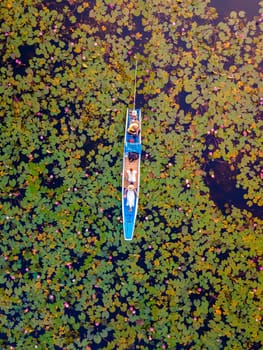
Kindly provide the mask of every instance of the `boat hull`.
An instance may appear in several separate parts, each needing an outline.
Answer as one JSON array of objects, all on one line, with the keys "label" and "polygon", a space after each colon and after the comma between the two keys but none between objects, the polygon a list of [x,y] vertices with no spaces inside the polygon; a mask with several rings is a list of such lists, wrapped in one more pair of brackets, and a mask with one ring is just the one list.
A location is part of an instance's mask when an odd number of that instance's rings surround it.
[{"label": "boat hull", "polygon": [[[122,210],[123,222],[124,240],[132,240],[134,232],[138,206],[139,195],[140,175],[141,149],[141,132],[137,135],[133,136],[128,133],[128,128],[132,119],[131,114],[132,110],[127,108],[126,121],[125,131],[124,148],[123,161],[122,184]],[[135,186],[133,206],[129,207],[129,201],[127,197],[128,187],[131,183]],[[136,109],[137,115],[137,120],[139,124],[139,128],[141,131],[141,113],[140,109]],[[132,179],[133,181],[131,182],[128,174],[130,171],[133,174]],[[137,159],[131,159],[132,154]]]}]

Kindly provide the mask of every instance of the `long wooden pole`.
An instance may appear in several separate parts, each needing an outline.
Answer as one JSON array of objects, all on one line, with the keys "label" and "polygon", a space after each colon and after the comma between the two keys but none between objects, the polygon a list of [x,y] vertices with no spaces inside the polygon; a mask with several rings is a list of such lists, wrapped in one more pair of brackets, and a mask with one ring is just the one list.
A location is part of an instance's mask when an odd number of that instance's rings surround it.
[{"label": "long wooden pole", "polygon": [[134,95],[133,108],[135,111],[136,103],[136,88],[137,80],[136,82],[137,78],[137,59],[136,61],[135,71],[134,86]]}]

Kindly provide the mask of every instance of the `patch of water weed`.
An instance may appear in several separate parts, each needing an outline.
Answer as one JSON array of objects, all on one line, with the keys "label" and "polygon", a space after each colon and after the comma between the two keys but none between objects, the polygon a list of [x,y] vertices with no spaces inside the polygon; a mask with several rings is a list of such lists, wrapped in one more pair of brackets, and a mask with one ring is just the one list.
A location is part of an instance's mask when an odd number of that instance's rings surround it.
[{"label": "patch of water weed", "polygon": [[[78,1],[2,0],[1,5],[0,51],[1,55],[0,117],[1,229],[0,282],[2,290],[0,344],[3,349],[39,348],[54,349],[123,349],[142,348],[183,349],[261,348],[262,292],[260,277],[262,271],[261,218],[253,209],[262,209],[262,114],[263,110],[262,79],[262,0],[254,19],[248,20],[245,13],[238,10],[221,20],[208,1],[178,1],[171,2],[129,0]],[[125,111],[132,103],[135,57],[138,61],[138,105],[143,111],[143,156],[138,221],[134,240],[128,244],[123,240],[120,191]],[[224,215],[211,194],[205,168],[211,179],[219,179],[222,201],[234,204],[228,214]],[[215,164],[226,167],[229,171],[219,172]],[[237,192],[240,196],[238,206],[235,196]]]}]

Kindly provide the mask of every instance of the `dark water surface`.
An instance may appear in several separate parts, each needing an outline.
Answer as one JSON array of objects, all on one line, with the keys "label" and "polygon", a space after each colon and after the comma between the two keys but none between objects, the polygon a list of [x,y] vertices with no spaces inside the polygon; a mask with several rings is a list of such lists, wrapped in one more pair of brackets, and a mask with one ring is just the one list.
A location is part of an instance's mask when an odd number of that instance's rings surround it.
[{"label": "dark water surface", "polygon": [[[261,59],[262,25],[246,38],[236,38],[231,25],[226,25],[228,36],[208,18],[195,16],[199,22],[195,28],[193,3],[203,4],[202,0],[190,1],[83,1],[78,0],[28,1],[33,7],[25,8],[23,0],[1,2],[0,19],[6,2],[6,13],[10,18],[2,33],[2,54],[7,48],[6,66],[0,69],[4,81],[10,82],[0,89],[2,117],[0,124],[0,173],[5,175],[1,184],[0,223],[1,241],[0,268],[1,306],[0,315],[0,350],[34,349],[186,349],[261,349],[262,293],[260,274],[263,270],[261,240],[262,202],[254,191],[261,189],[263,174],[259,158],[262,151],[260,121],[263,109],[256,87],[262,79]],[[123,242],[122,232],[120,190],[125,110],[130,98],[133,57],[139,55],[137,107],[141,107],[144,115],[141,190],[138,220],[134,242]],[[225,18],[232,11],[246,11],[248,19],[258,15],[257,1],[218,1],[209,3],[219,12],[218,22],[227,23]],[[25,23],[30,23],[36,12],[39,21],[23,30]],[[172,6],[177,3],[178,13],[169,14]],[[196,94],[197,103],[188,100],[189,94]],[[237,63],[232,68],[231,53]],[[129,25],[122,19],[125,12]],[[249,26],[244,17],[244,30]],[[11,11],[13,3],[20,5]],[[20,9],[21,16],[13,15]],[[15,44],[19,52],[14,54]],[[251,199],[248,207],[246,199]]]},{"label": "dark water surface", "polygon": [[224,18],[224,17],[228,16],[231,11],[245,11],[249,19],[253,19],[253,16],[257,15],[259,10],[258,1],[256,0],[223,0],[225,1],[219,0],[211,0],[211,1],[210,5],[216,8],[220,19]]}]

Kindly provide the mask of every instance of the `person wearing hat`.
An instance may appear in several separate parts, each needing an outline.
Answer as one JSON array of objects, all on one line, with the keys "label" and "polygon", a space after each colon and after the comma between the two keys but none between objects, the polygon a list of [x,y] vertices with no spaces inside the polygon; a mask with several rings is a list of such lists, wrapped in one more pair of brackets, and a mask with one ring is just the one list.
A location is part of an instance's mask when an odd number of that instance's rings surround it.
[{"label": "person wearing hat", "polygon": [[129,207],[129,211],[133,211],[132,210],[135,204],[135,195],[137,195],[135,187],[133,183],[129,184],[126,190],[126,194],[125,197],[127,197],[127,206]]},{"label": "person wearing hat", "polygon": [[134,136],[137,136],[139,133],[139,121],[137,119],[137,112],[136,110],[132,110],[130,113],[130,123],[128,129],[128,133]]},{"label": "person wearing hat", "polygon": [[138,135],[139,133],[139,122],[136,120],[132,120],[130,123],[130,124],[128,128],[128,133],[132,135]]}]

